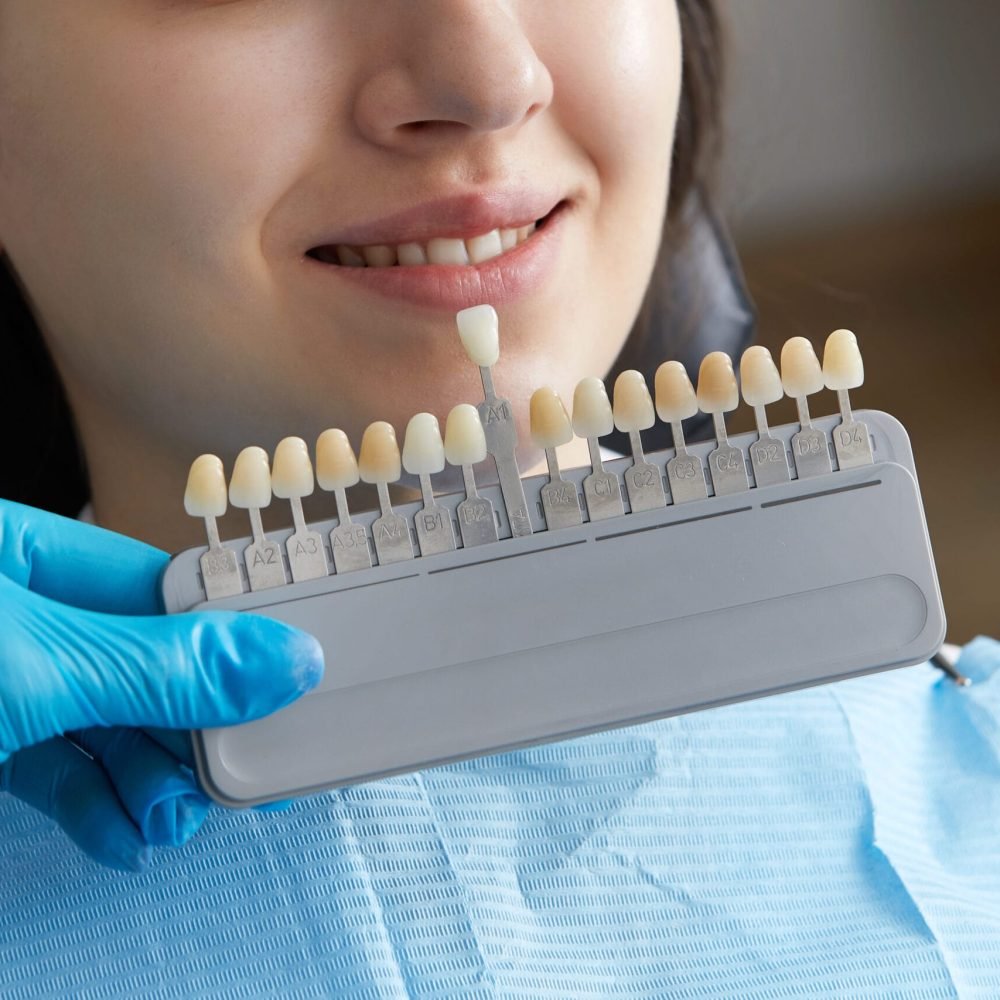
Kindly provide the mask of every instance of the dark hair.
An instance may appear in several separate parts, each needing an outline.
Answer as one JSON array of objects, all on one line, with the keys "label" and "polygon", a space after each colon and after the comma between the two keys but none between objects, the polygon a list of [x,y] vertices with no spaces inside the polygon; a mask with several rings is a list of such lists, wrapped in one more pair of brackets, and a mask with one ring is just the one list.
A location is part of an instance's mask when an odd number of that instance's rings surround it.
[{"label": "dark hair", "polygon": [[[651,376],[650,365],[671,353],[675,356],[694,343],[705,324],[704,302],[690,293],[691,249],[700,230],[724,265],[727,276],[742,288],[739,272],[718,222],[711,216],[705,194],[718,133],[720,88],[720,30],[711,0],[678,0],[683,50],[682,85],[672,164],[672,178],[662,242],[645,300],[625,346],[611,374],[632,366]],[[84,458],[66,397],[30,307],[28,293],[5,253],[0,271],[0,321],[3,325],[8,378],[5,392],[0,393],[0,416],[11,443],[0,473],[0,496],[74,517],[89,496]],[[609,446],[622,448],[622,444],[608,438]]]}]

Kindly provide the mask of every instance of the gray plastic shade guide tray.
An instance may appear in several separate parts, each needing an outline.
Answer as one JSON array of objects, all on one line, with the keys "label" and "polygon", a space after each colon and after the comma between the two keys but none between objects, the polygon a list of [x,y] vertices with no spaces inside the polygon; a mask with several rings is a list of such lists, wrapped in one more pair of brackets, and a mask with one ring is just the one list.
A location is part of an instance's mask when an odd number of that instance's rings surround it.
[{"label": "gray plastic shade guide tray", "polygon": [[[616,518],[546,532],[538,497],[547,475],[524,478],[535,534],[512,539],[498,485],[482,487],[497,511],[501,541],[457,551],[206,602],[198,562],[204,546],[175,555],[161,581],[167,612],[206,608],[249,610],[304,628],[321,640],[327,661],[324,679],[315,690],[279,712],[251,723],[193,734],[199,776],[208,793],[227,806],[248,806],[427,767],[925,661],[944,640],[945,619],[908,437],[900,422],[880,411],[856,411],[871,434],[876,464],[840,471],[820,476],[634,514]],[[729,439],[746,453],[757,434],[747,433]],[[629,457],[604,463],[620,476],[633,460]],[[787,446],[797,424],[771,429]],[[646,455],[662,471],[673,450]],[[412,522],[421,501],[395,507]],[[705,461],[714,441],[688,446]],[[589,467],[566,471],[582,493],[580,485]],[[840,417],[814,420],[829,436]],[[464,493],[436,497],[453,511]],[[312,524],[326,539],[336,520]],[[367,528],[379,511],[352,515]],[[250,538],[223,543],[241,553]],[[283,543],[291,529],[268,535]]]}]

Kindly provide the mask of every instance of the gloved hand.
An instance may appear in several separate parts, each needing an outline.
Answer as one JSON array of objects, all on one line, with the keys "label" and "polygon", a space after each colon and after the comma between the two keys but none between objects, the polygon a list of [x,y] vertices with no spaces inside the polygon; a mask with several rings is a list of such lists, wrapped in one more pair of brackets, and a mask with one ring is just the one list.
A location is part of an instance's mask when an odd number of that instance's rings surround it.
[{"label": "gloved hand", "polygon": [[183,844],[200,825],[210,805],[191,772],[189,729],[230,725],[254,719],[281,708],[317,684],[323,672],[323,649],[312,636],[274,620],[246,613],[216,611],[164,616],[158,590],[159,575],[170,557],[158,549],[110,531],[0,499],[0,791],[8,791],[55,819],[83,850],[106,865],[125,870],[145,870],[153,846]]}]

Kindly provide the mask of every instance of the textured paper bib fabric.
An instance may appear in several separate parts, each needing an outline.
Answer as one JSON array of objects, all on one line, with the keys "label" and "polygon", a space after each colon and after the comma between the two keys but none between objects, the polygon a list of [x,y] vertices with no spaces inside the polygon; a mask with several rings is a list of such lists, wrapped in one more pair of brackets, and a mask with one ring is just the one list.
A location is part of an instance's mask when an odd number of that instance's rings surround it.
[{"label": "textured paper bib fabric", "polygon": [[200,836],[181,851],[160,851],[149,874],[133,877],[103,869],[80,854],[52,823],[10,798],[0,798],[0,996],[331,996],[339,998],[549,998],[1000,997],[1000,644],[981,638],[965,648],[958,668],[976,683],[962,690],[927,665],[386,779],[300,801],[288,813],[214,811]]}]

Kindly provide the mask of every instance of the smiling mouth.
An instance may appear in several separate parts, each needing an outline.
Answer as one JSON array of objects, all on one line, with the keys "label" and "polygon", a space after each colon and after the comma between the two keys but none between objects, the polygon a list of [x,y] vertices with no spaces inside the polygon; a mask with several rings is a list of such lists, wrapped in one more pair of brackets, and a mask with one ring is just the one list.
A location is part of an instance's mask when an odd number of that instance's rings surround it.
[{"label": "smiling mouth", "polygon": [[539,229],[543,228],[568,202],[561,201],[546,216],[528,225],[514,229],[496,229],[466,238],[432,238],[426,241],[397,244],[381,244],[368,246],[330,245],[311,248],[306,255],[329,265],[363,268],[413,267],[431,265],[457,265],[474,266],[502,256],[523,244]]}]

